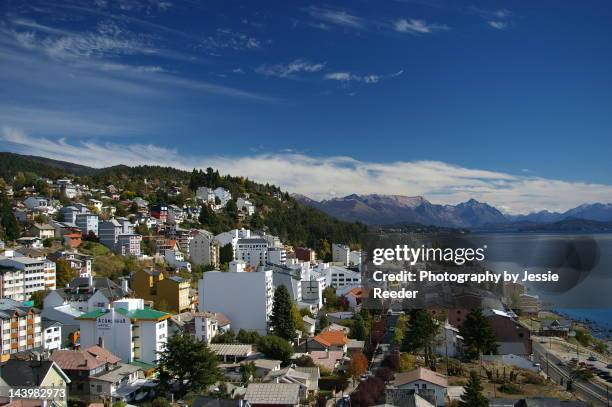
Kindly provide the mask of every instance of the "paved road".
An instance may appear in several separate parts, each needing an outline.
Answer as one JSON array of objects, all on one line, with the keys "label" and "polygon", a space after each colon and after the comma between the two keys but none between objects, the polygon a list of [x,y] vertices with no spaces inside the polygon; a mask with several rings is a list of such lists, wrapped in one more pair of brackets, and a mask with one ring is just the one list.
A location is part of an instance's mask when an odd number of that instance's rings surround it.
[{"label": "paved road", "polygon": [[[541,365],[543,371],[550,379],[564,387],[565,387],[570,376],[570,368],[566,366],[558,366],[562,359],[547,349],[546,346],[534,340],[533,347],[534,360]],[[573,384],[573,392],[581,399],[592,402],[596,406],[609,406],[612,401],[612,394],[608,395],[606,387],[600,384],[589,381],[575,381]]]}]

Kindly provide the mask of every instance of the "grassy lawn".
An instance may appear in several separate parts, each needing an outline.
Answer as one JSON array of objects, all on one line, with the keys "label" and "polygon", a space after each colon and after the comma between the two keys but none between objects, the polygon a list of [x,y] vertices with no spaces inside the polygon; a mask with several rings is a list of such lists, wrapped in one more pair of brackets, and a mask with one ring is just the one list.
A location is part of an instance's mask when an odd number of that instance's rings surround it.
[{"label": "grassy lawn", "polygon": [[90,255],[95,257],[98,256],[106,255],[111,251],[107,247],[99,243],[86,241],[78,248],[82,253]]}]

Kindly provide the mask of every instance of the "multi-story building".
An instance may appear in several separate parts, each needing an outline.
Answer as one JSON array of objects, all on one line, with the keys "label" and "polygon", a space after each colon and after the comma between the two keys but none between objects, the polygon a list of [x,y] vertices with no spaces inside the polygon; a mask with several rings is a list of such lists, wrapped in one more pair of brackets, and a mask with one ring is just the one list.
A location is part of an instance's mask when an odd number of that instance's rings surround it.
[{"label": "multi-story building", "polygon": [[314,263],[316,260],[316,252],[313,250],[309,248],[303,247],[295,247],[294,251],[295,253],[295,257],[299,260],[306,262],[309,262]]},{"label": "multi-story building", "polygon": [[132,256],[141,257],[141,246],[142,236],[139,234],[122,234],[118,236],[116,247],[115,250],[118,254],[125,256]]},{"label": "multi-story building", "polygon": [[55,237],[55,230],[50,224],[45,224],[35,223],[31,228],[29,232],[31,236],[40,238],[41,239],[46,239]]},{"label": "multi-story building", "polygon": [[273,278],[271,270],[252,272],[245,271],[245,263],[241,261],[232,261],[230,265],[230,272],[213,271],[205,273],[198,283],[199,303],[199,310],[223,313],[231,322],[231,330],[254,330],[261,334],[267,334],[269,318],[272,312],[273,292]]},{"label": "multi-story building", "polygon": [[126,363],[131,363],[135,361],[155,365],[158,357],[158,353],[164,350],[167,341],[168,331],[168,320],[171,314],[143,306],[145,300],[134,298],[115,301],[111,307],[86,313],[77,318],[80,322],[80,343],[83,348],[102,343],[103,347],[119,357]]},{"label": "multi-story building", "polygon": [[255,205],[250,201],[249,200],[242,197],[237,198],[237,205],[238,209],[244,212],[249,216],[252,216],[255,212]]},{"label": "multi-story building", "polygon": [[202,186],[203,187],[198,187],[197,191],[196,192],[196,198],[201,201],[205,202],[211,205],[214,205],[215,201],[215,196],[214,191],[210,188]]},{"label": "multi-story building", "polygon": [[123,229],[121,224],[115,219],[111,219],[109,220],[100,222],[99,227],[99,239],[100,243],[113,250],[117,242],[118,236],[122,233]]},{"label": "multi-story building", "polygon": [[0,338],[1,360],[6,361],[12,354],[42,347],[41,319],[40,311],[33,307],[23,305],[23,303],[7,298],[2,298],[0,301],[0,319],[1,323]]},{"label": "multi-story building", "polygon": [[41,290],[54,290],[56,287],[56,272],[55,263],[44,258],[40,259],[27,257],[15,257],[13,252],[6,253],[10,256],[0,256],[0,293],[2,298],[9,298],[19,301],[23,301],[28,300],[33,292]]},{"label": "multi-story building", "polygon": [[191,263],[185,260],[184,254],[178,250],[166,250],[164,255],[164,259],[167,265],[175,268],[176,269],[182,269],[191,272]]},{"label": "multi-story building", "polygon": [[65,287],[50,292],[44,299],[43,316],[52,319],[58,319],[50,312],[55,308],[69,305],[69,306],[78,311],[85,312],[101,309],[108,308],[114,301],[123,299],[132,294],[128,287],[127,281],[123,280],[121,286],[109,279],[104,277],[94,277],[90,276],[87,278],[75,278]]},{"label": "multi-story building", "polygon": [[51,209],[51,204],[48,198],[38,196],[31,196],[27,198],[23,201],[26,208],[33,210],[46,212]]},{"label": "multi-story building", "polygon": [[137,297],[142,298],[148,301],[153,301],[157,308],[167,310],[175,313],[179,313],[191,309],[190,286],[189,281],[177,276],[168,276],[161,272],[146,269],[137,271],[131,275],[131,287]]},{"label": "multi-story building", "polygon": [[217,187],[214,191],[215,197],[218,198],[220,202],[220,206],[223,207],[232,199],[231,193],[227,190],[221,187]]},{"label": "multi-story building", "polygon": [[287,261],[287,257],[285,249],[281,247],[269,247],[267,253],[267,261],[270,263],[278,265],[285,265]]},{"label": "multi-story building", "polygon": [[148,384],[143,378],[144,373],[140,367],[131,364],[121,363],[118,357],[102,347],[96,345],[80,350],[61,350],[53,353],[50,358],[60,366],[70,379],[69,388],[70,395],[92,402],[101,402],[107,400],[112,402],[121,401],[131,401],[135,399],[137,394],[141,392],[142,388]]},{"label": "multi-story building", "polygon": [[248,238],[242,238],[237,240],[236,247],[235,260],[241,260],[255,268],[266,264],[268,260],[268,242],[264,239],[260,237],[252,237]]},{"label": "multi-story building", "polygon": [[165,204],[155,204],[157,205],[153,205],[150,209],[150,215],[155,218],[159,220],[162,224],[163,223],[167,222],[168,216],[168,206]]},{"label": "multi-story building", "polygon": [[234,259],[236,259],[236,253],[237,243],[238,239],[246,239],[251,238],[251,231],[248,229],[234,229],[229,231],[223,232],[215,236],[215,240],[219,243],[219,247],[223,247],[230,243],[232,247]]},{"label": "multi-story building", "polygon": [[340,263],[343,265],[348,266],[350,263],[350,253],[351,251],[349,246],[342,244],[332,243],[332,261],[335,263]]},{"label": "multi-story building", "polygon": [[345,267],[331,265],[328,263],[320,263],[315,270],[326,276],[326,286],[330,286],[336,288],[340,288],[348,286],[357,286],[361,285],[361,273],[349,269]]},{"label": "multi-story building", "polygon": [[167,219],[169,223],[178,224],[182,223],[184,219],[184,213],[183,209],[182,209],[176,205],[168,205],[168,215]]},{"label": "multi-story building", "polygon": [[76,251],[59,251],[49,255],[50,260],[57,262],[57,260],[62,259],[66,261],[73,270],[77,273],[79,277],[88,278],[92,273],[93,261],[93,257],[88,255],[83,254]]},{"label": "multi-story building", "polygon": [[77,213],[75,216],[75,224],[80,230],[82,234],[86,236],[92,233],[98,237],[98,229],[99,219],[97,214],[89,213]]},{"label": "multi-story building", "polygon": [[140,248],[142,239],[142,236],[134,233],[134,225],[124,217],[101,222],[99,228],[99,234],[100,242],[115,252],[122,255],[140,256],[141,254]]},{"label": "multi-story building", "polygon": [[42,344],[44,349],[49,351],[53,351],[62,348],[62,325],[60,322],[43,318],[42,319]]},{"label": "multi-story building", "polygon": [[191,261],[195,264],[200,265],[212,265],[217,268],[219,264],[219,244],[212,234],[205,230],[198,230],[189,243],[189,253]]},{"label": "multi-story building", "polygon": [[227,332],[230,328],[230,322],[224,314],[216,312],[197,312],[193,314],[194,319],[195,337],[199,340],[210,344],[213,338],[220,333]]}]

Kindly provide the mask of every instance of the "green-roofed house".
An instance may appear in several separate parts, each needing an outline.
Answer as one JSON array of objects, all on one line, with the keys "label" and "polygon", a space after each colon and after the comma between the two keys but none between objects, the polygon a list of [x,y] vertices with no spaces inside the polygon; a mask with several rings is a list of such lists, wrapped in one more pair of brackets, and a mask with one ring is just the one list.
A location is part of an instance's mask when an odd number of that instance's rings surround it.
[{"label": "green-roofed house", "polygon": [[145,307],[143,299],[129,298],[115,301],[109,309],[99,309],[83,314],[76,318],[80,325],[80,341],[82,349],[94,345],[100,345],[119,357],[126,363],[140,362],[155,365],[159,352],[163,350],[168,336],[168,320],[172,314]]}]

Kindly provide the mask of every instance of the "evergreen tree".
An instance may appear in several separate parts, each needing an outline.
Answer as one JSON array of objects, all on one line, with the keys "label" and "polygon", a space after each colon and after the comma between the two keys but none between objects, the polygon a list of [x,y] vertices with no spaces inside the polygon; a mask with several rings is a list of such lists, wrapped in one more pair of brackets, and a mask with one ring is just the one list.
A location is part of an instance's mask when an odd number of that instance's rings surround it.
[{"label": "evergreen tree", "polygon": [[427,365],[430,365],[433,358],[433,342],[439,330],[439,326],[438,321],[434,319],[428,311],[423,309],[412,309],[409,314],[408,332],[404,337],[404,342],[403,343],[405,350],[412,352],[423,350],[425,359]]},{"label": "evergreen tree", "polygon": [[464,392],[462,396],[459,405],[462,407],[488,407],[489,403],[486,397],[482,393],[482,388],[481,384],[480,379],[476,371],[470,371],[470,377],[468,383],[464,388]]},{"label": "evergreen tree", "polygon": [[221,264],[225,264],[231,262],[233,259],[233,248],[230,242],[226,245],[222,246],[219,250],[219,261]]},{"label": "evergreen tree", "polygon": [[179,387],[179,397],[184,395],[190,391],[202,391],[217,381],[221,376],[218,366],[218,360],[216,355],[211,351],[206,343],[198,340],[188,334],[180,334],[169,337],[165,349],[159,353],[158,366],[158,377],[162,386],[168,386],[171,382],[175,382]]},{"label": "evergreen tree", "polygon": [[0,195],[0,224],[1,228],[4,232],[4,238],[9,241],[18,239],[20,236],[20,227],[18,222],[14,215],[10,201],[3,195]]},{"label": "evergreen tree", "polygon": [[292,312],[292,302],[288,290],[284,285],[280,285],[275,291],[274,296],[272,314],[270,318],[270,323],[275,335],[290,341],[295,337],[295,332],[296,330],[295,323]]},{"label": "evergreen tree", "polygon": [[482,313],[481,309],[473,309],[466,317],[461,327],[460,332],[464,339],[464,348],[467,356],[473,359],[477,358],[482,354],[486,354],[495,353],[497,350],[496,338],[489,322]]},{"label": "evergreen tree", "polygon": [[353,338],[356,340],[365,340],[366,331],[365,329],[365,325],[363,319],[358,313],[354,319],[354,323],[353,326],[351,330],[351,338]]}]

